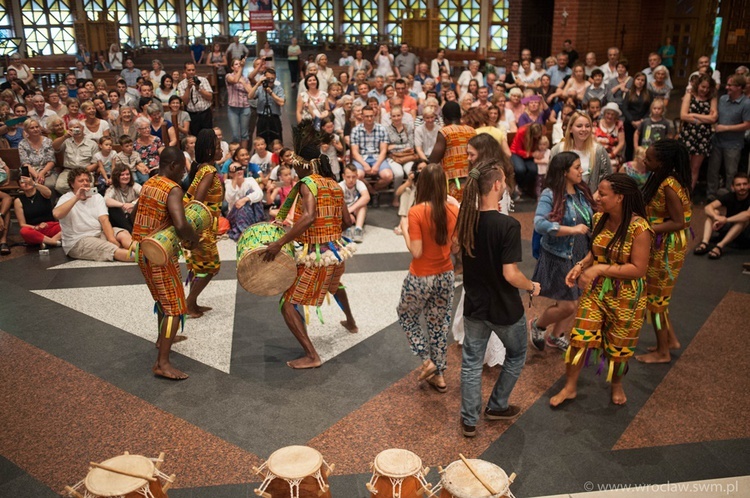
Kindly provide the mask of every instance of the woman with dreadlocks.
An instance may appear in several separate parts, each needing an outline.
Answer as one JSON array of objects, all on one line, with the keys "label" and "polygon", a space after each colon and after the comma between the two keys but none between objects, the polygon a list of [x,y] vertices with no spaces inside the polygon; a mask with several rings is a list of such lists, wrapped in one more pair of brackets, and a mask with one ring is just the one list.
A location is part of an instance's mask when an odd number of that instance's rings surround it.
[{"label": "woman with dreadlocks", "polygon": [[[440,393],[448,391],[443,374],[446,368],[447,335],[451,322],[451,309],[454,292],[454,271],[450,255],[453,249],[451,241],[458,214],[458,207],[447,203],[447,183],[445,174],[439,164],[430,164],[420,172],[415,204],[408,212],[408,229],[402,233],[413,259],[402,287],[401,297],[397,310],[400,324],[406,333],[413,353],[421,357],[423,364],[419,380],[426,380],[430,386]],[[424,313],[427,329],[427,335],[422,329],[419,318]]]},{"label": "woman with dreadlocks", "polygon": [[648,148],[644,162],[651,175],[643,188],[643,195],[647,208],[648,218],[656,235],[654,246],[650,258],[647,276],[648,309],[648,320],[653,324],[657,339],[657,347],[651,352],[635,358],[644,363],[667,363],[671,361],[670,349],[678,349],[680,344],[676,337],[669,317],[668,308],[675,283],[682,267],[687,249],[692,210],[691,205],[691,172],[688,148],[676,140],[666,139],[654,143]]},{"label": "woman with dreadlocks", "polygon": [[497,160],[486,159],[477,164],[469,173],[457,222],[456,237],[461,250],[464,272],[465,303],[464,308],[464,337],[461,377],[462,408],[461,413],[463,434],[467,437],[475,436],[482,403],[482,366],[490,335],[494,331],[506,347],[505,363],[484,411],[487,420],[513,419],[519,415],[520,408],[508,403],[510,394],[522,370],[526,358],[527,338],[525,315],[519,289],[529,292],[530,296],[539,294],[541,285],[526,278],[516,266],[522,259],[520,223],[512,217],[501,214],[497,207],[506,187],[502,166]]},{"label": "woman with dreadlocks", "polygon": [[314,129],[312,121],[304,119],[295,130],[295,154],[292,164],[300,180],[293,188],[275,219],[281,223],[295,205],[293,227],[280,239],[268,246],[264,257],[265,261],[272,261],[285,244],[295,241],[303,248],[296,251],[297,269],[297,278],[281,298],[281,312],[288,327],[304,349],[305,355],[286,364],[292,368],[298,369],[315,368],[321,366],[321,360],[307,333],[306,322],[309,315],[301,307],[313,306],[317,308],[318,316],[322,320],[320,309],[326,295],[330,292],[345,314],[347,320],[340,322],[351,334],[359,331],[350,309],[346,291],[340,281],[345,269],[345,260],[355,251],[355,245],[342,238],[342,230],[353,225],[349,212],[345,207],[343,193],[334,176],[327,156],[320,153],[320,137]]},{"label": "woman with dreadlocks", "polygon": [[[583,171],[578,153],[570,152],[561,152],[551,159],[546,177],[547,186],[541,194],[534,218],[534,229],[542,235],[539,260],[532,278],[544,285],[542,296],[555,300],[554,304],[546,308],[538,318],[530,321],[532,344],[538,350],[542,351],[546,345],[566,351],[569,345],[565,332],[569,330],[581,293],[577,287],[565,286],[565,278],[575,262],[584,258],[589,249],[589,237],[592,224],[594,202],[588,186],[583,180]],[[548,335],[545,330],[550,326],[554,326]]]},{"label": "woman with dreadlocks", "polygon": [[599,373],[604,369],[605,361],[609,362],[607,381],[611,383],[611,399],[614,404],[623,405],[627,399],[621,383],[628,361],[634,352],[645,315],[646,300],[645,279],[653,234],[646,218],[646,210],[635,180],[624,173],[607,175],[600,183],[594,197],[602,210],[594,215],[591,248],[585,258],[575,264],[566,277],[566,283],[570,288],[577,284],[583,293],[579,303],[566,356],[566,383],[562,390],[550,399],[550,405],[555,408],[565,401],[576,397],[578,379],[582,366],[589,363],[592,356],[595,364],[602,353]]},{"label": "woman with dreadlocks", "polygon": [[189,177],[190,185],[184,197],[185,202],[196,200],[205,204],[211,212],[213,219],[212,226],[204,231],[199,245],[192,250],[186,257],[187,266],[189,271],[188,278],[190,285],[190,291],[186,301],[188,315],[192,318],[198,318],[213,308],[197,305],[197,298],[220,269],[221,264],[217,244],[218,221],[221,214],[221,206],[224,199],[223,185],[214,164],[220,158],[222,153],[219,141],[213,129],[202,129],[198,134],[196,141],[195,153],[197,166],[191,169]]}]

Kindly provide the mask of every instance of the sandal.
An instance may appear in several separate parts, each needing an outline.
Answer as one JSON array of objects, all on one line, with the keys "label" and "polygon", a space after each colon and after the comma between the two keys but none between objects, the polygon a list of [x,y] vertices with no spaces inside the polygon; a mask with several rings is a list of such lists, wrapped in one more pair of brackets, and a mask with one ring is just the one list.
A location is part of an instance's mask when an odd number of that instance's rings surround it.
[{"label": "sandal", "polygon": [[435,380],[438,375],[434,375],[425,380],[429,385],[439,393],[446,393],[448,388],[447,389],[447,385],[442,385],[438,384],[436,380]]},{"label": "sandal", "polygon": [[704,242],[701,242],[698,246],[694,248],[694,252],[693,250],[694,255],[703,255],[709,252],[709,247],[708,243]]},{"label": "sandal", "polygon": [[708,255],[708,258],[712,260],[717,260],[721,258],[722,256],[723,251],[722,247],[721,247],[717,245],[712,248]]},{"label": "sandal", "polygon": [[7,243],[4,243],[0,244],[0,255],[7,255],[11,254],[11,251],[9,246]]},{"label": "sandal", "polygon": [[425,380],[433,376],[437,370],[437,366],[430,360],[424,361],[418,380],[421,381]]}]

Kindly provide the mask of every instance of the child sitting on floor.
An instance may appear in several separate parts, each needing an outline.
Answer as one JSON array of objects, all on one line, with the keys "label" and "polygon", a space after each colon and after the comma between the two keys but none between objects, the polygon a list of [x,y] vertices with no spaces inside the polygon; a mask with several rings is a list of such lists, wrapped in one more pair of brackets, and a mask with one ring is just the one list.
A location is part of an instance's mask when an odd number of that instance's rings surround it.
[{"label": "child sitting on floor", "polygon": [[641,189],[645,184],[650,175],[646,168],[644,161],[647,149],[645,146],[637,146],[634,152],[634,160],[624,164],[620,170],[621,173],[625,173],[634,179]]},{"label": "child sitting on floor", "polygon": [[274,206],[268,211],[272,219],[278,214],[280,207],[286,200],[294,185],[294,181],[291,167],[285,164],[281,164],[278,168],[277,172],[278,178],[270,189],[266,192],[266,203]]},{"label": "child sitting on floor", "polygon": [[355,221],[355,225],[347,229],[344,235],[355,242],[360,243],[363,241],[363,231],[367,210],[367,206],[370,200],[370,195],[367,187],[364,182],[358,179],[357,169],[353,164],[349,163],[344,168],[344,180],[339,183],[344,195],[344,201],[352,217]]}]

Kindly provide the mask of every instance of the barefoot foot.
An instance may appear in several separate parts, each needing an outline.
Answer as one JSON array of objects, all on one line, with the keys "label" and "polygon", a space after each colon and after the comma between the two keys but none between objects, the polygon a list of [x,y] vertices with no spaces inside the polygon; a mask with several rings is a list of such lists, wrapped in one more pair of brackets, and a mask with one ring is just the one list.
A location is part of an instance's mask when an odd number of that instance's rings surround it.
[{"label": "barefoot foot", "polygon": [[196,308],[192,308],[188,307],[187,312],[188,316],[195,319],[203,316],[203,312]]},{"label": "barefoot foot", "polygon": [[197,310],[202,313],[205,313],[212,310],[212,307],[211,307],[196,305]]},{"label": "barefoot foot", "polygon": [[[679,342],[669,343],[669,349],[672,350],[677,350],[681,349],[681,345]],[[647,348],[647,351],[652,352],[658,351],[656,346],[652,346]]]},{"label": "barefoot foot", "polygon": [[189,376],[185,373],[173,367],[170,363],[162,364],[163,365],[156,364],[152,369],[154,376],[165,378],[171,380],[183,380],[188,378]]},{"label": "barefoot foot", "polygon": [[358,333],[358,328],[355,322],[351,322],[351,323],[347,320],[345,320],[340,322],[341,325],[351,333]]},{"label": "barefoot foot", "polygon": [[294,369],[304,369],[317,368],[321,366],[320,358],[317,355],[313,358],[308,356],[304,356],[292,361],[287,362],[288,366]]},{"label": "barefoot foot", "polygon": [[627,402],[627,398],[625,394],[621,383],[616,383],[618,384],[613,383],[611,387],[611,398],[613,403],[617,405],[623,405]]},{"label": "barefoot foot", "polygon": [[640,355],[636,356],[636,360],[642,363],[651,364],[655,364],[668,363],[671,361],[671,357],[669,354],[663,355],[657,352],[653,352],[644,355]]},{"label": "barefoot foot", "polygon": [[568,400],[572,400],[576,398],[577,394],[576,389],[571,389],[564,387],[558,394],[550,398],[550,407],[557,407],[561,405],[564,401]]}]

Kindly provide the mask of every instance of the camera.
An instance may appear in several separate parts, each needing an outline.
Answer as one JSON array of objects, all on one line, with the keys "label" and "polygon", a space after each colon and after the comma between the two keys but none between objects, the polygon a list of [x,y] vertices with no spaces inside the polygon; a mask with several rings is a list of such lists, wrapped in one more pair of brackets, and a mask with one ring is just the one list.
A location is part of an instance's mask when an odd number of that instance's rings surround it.
[{"label": "camera", "polygon": [[262,85],[264,89],[270,88],[271,87],[271,83],[268,79],[264,79],[263,81],[262,79]]},{"label": "camera", "polygon": [[268,61],[272,61],[273,59],[273,57],[271,56],[267,57],[265,57],[264,60],[268,62]]},{"label": "camera", "polygon": [[198,77],[199,76],[194,76],[193,79],[193,81],[196,86],[200,86],[200,81]]}]

